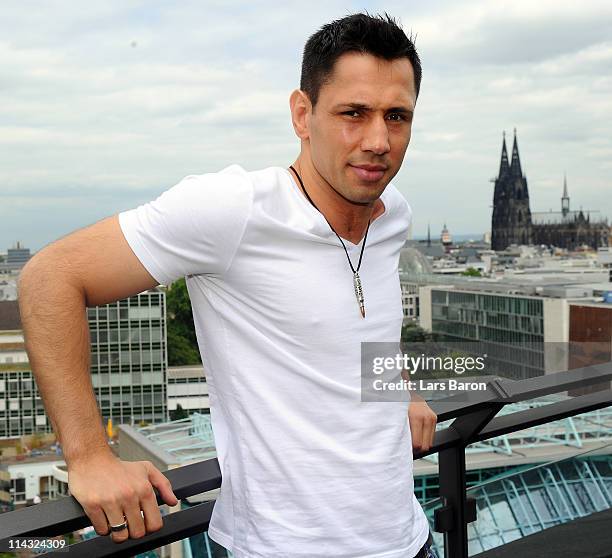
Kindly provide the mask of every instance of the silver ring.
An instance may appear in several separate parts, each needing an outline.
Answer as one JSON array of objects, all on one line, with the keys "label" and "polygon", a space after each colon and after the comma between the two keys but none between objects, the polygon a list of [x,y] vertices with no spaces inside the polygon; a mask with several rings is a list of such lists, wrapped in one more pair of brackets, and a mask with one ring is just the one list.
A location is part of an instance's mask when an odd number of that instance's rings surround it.
[{"label": "silver ring", "polygon": [[124,530],[127,526],[128,525],[127,520],[124,515],[124,522],[120,524],[116,525],[110,525],[109,523],[110,531],[112,532],[116,532]]}]

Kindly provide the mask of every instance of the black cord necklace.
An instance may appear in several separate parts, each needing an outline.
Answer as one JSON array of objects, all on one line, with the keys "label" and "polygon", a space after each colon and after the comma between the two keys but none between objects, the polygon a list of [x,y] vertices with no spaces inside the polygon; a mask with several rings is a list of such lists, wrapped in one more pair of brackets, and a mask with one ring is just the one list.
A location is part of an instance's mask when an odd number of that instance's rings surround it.
[{"label": "black cord necklace", "polygon": [[325,216],[314,203],[306,190],[300,175],[293,166],[288,167],[294,172],[307,199],[320,214],[324,217],[330,228],[338,238],[344,249],[349,265],[353,273],[353,280],[355,293],[359,306],[362,318],[365,318],[365,305],[362,285],[360,277],[358,273],[361,265],[365,246],[370,225],[370,219],[368,222],[362,245],[357,268],[354,268],[347,250],[345,243],[335,230],[331,225]]}]

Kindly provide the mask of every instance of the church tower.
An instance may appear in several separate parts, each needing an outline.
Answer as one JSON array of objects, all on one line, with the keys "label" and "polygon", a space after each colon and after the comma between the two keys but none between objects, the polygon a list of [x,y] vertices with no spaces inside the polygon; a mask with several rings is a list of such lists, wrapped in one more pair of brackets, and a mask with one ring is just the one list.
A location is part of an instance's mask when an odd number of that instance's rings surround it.
[{"label": "church tower", "polygon": [[509,164],[504,131],[499,173],[495,181],[492,220],[492,229],[491,246],[493,250],[503,250],[511,244],[531,244],[531,216],[527,180],[522,172],[515,128],[511,159]]},{"label": "church tower", "polygon": [[446,246],[450,246],[452,243],[452,238],[445,222],[444,221],[444,225],[440,235],[441,243]]},{"label": "church tower", "polygon": [[566,175],[564,175],[564,184],[563,195],[561,199],[562,216],[565,218],[568,214],[570,210],[570,199],[568,194],[567,185]]}]

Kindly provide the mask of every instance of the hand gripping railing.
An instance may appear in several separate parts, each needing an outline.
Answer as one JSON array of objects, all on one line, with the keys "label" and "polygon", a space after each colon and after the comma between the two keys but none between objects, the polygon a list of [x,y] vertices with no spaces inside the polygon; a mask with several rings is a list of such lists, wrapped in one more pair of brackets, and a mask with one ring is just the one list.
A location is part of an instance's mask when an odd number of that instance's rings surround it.
[{"label": "hand gripping railing", "polygon": [[[122,543],[116,543],[108,536],[92,538],[69,546],[70,558],[78,557],[89,558],[107,556],[131,556],[153,549],[207,530],[214,503],[210,501],[199,504],[189,509],[165,515],[162,529],[139,539],[129,539]],[[89,526],[91,522],[76,499],[72,496],[43,503],[0,515],[0,548],[7,548],[7,539],[17,537],[49,537],[59,535]],[[213,459],[165,471],[164,475],[170,480],[174,493],[179,500],[221,487],[221,476],[217,460]],[[49,552],[43,556],[65,556],[66,552]],[[158,504],[163,504],[163,500],[155,490]]]},{"label": "hand gripping railing", "polygon": [[[612,363],[607,363],[520,381],[497,379],[489,381],[487,391],[465,393],[429,403],[441,422],[454,419],[450,426],[436,432],[433,445],[426,452],[415,452],[414,459],[439,452],[440,496],[444,505],[434,512],[434,529],[444,534],[446,558],[467,558],[467,524],[476,519],[476,502],[466,496],[466,477],[465,448],[469,444],[612,405],[612,390],[599,391],[538,407],[496,417],[499,410],[509,403],[528,400],[554,393],[609,382],[612,378]],[[96,537],[70,546],[70,557],[132,556],[207,530],[215,502],[204,502],[188,509],[165,515],[162,529],[138,539],[130,539],[118,545],[108,537]],[[57,536],[92,524],[74,497],[68,497],[0,515],[0,545],[12,537],[37,536]],[[181,499],[220,487],[221,477],[217,460],[213,459],[170,470],[164,473],[171,482],[175,495]],[[65,555],[64,552],[52,552],[44,556]],[[163,503],[158,494],[158,504]]]}]

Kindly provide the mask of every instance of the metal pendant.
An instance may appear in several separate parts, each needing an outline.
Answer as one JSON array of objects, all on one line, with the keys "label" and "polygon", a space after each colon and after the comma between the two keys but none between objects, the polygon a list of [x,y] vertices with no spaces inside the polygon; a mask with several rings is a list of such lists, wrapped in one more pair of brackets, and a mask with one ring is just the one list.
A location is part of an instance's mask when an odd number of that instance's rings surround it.
[{"label": "metal pendant", "polygon": [[365,310],[363,290],[360,278],[358,272],[354,272],[354,278],[353,278],[355,293],[359,306],[362,318],[365,318]]}]

